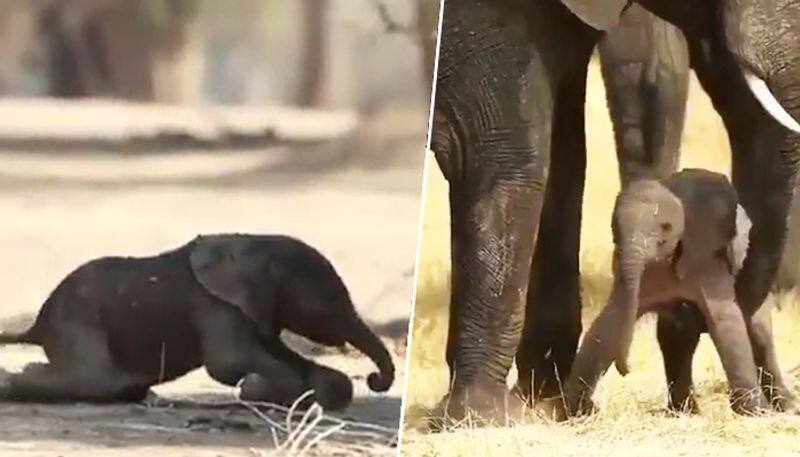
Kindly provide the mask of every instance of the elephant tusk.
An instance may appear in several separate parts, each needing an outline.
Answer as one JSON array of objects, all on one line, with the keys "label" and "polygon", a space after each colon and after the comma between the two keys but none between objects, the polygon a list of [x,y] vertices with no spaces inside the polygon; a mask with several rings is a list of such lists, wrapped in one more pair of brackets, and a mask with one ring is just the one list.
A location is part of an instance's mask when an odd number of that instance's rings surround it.
[{"label": "elephant tusk", "polygon": [[753,94],[765,110],[779,123],[793,132],[800,133],[800,125],[780,104],[770,90],[765,81],[756,75],[752,71],[742,68],[743,75],[748,86]]}]

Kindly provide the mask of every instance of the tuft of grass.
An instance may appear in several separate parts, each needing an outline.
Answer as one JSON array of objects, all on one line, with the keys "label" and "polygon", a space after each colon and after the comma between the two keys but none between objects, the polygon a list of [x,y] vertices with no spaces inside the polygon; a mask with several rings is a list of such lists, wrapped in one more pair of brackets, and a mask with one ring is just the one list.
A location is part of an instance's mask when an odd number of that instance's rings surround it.
[{"label": "tuft of grass", "polygon": [[[702,337],[692,365],[701,415],[674,417],[665,413],[666,385],[661,356],[655,336],[655,319],[646,316],[637,325],[630,359],[631,373],[623,379],[612,367],[600,383],[594,397],[600,413],[560,424],[541,418],[530,419],[523,425],[506,428],[475,428],[466,426],[436,434],[424,432],[424,417],[447,390],[449,378],[444,356],[448,319],[450,273],[447,186],[433,160],[429,157],[419,270],[406,388],[402,455],[523,455],[534,449],[541,455],[601,456],[621,453],[625,455],[748,455],[800,455],[800,417],[781,414],[745,418],[731,413],[725,393],[725,375],[708,335]],[[606,300],[610,289],[612,247],[610,221],[614,198],[619,186],[612,131],[598,68],[593,65],[590,70],[586,112],[587,122],[588,163],[581,238],[581,287],[585,326],[589,324]],[[727,173],[730,167],[730,150],[722,124],[696,80],[692,80],[681,166],[706,168]],[[800,375],[800,302],[795,292],[771,297],[778,357],[790,384]]]}]

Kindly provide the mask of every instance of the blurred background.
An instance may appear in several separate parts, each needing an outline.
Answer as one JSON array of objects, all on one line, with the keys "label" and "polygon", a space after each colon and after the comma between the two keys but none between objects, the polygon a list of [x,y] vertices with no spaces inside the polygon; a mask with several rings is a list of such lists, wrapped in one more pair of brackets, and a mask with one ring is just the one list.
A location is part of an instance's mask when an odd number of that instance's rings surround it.
[{"label": "blurred background", "polygon": [[302,0],[291,2],[272,0],[238,0],[232,3],[203,0],[5,0],[0,15],[0,95],[7,97],[112,97],[138,101],[187,104],[206,103],[242,104],[267,103],[335,107],[365,107],[403,101],[411,103],[428,89],[433,60],[438,2],[424,0],[402,1],[354,0]]},{"label": "blurred background", "polygon": [[[322,360],[353,375],[358,399],[348,413],[357,419],[395,427],[399,418],[403,360],[411,293],[439,2],[435,0],[4,0],[0,12],[0,288],[0,329],[20,315],[30,317],[67,273],[91,258],[110,255],[147,256],[178,246],[200,233],[225,232],[283,233],[301,238],[327,255],[347,284],[361,314],[380,332],[397,356],[398,379],[388,396],[370,397],[362,381],[371,364],[360,354],[328,355]],[[29,452],[86,452],[109,445],[107,427],[119,426],[128,415],[124,408],[96,421],[90,417],[73,422],[67,410],[55,409],[41,416],[34,409],[19,408],[0,419],[0,455],[24,455],[14,443],[36,441]],[[181,396],[228,391],[200,371],[161,388],[160,393]],[[44,356],[37,348],[16,346],[0,348],[0,366],[11,371]],[[138,433],[113,439],[168,445],[158,433]],[[244,446],[267,442],[262,436],[226,442],[249,456]],[[177,439],[209,445],[215,438],[202,433]],[[174,414],[165,428],[186,419]],[[212,455],[239,455],[230,448]]]}]

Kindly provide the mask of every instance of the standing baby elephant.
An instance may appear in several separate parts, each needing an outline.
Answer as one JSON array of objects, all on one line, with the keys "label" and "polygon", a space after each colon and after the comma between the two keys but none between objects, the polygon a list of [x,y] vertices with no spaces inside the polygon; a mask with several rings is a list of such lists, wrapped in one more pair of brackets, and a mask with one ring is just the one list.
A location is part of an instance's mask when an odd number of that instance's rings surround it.
[{"label": "standing baby elephant", "polygon": [[66,401],[112,402],[143,400],[151,386],[174,379],[204,364],[211,378],[228,385],[240,384],[242,399],[289,403],[309,388],[315,391],[313,399],[329,410],[346,407],[352,399],[352,384],[344,373],[308,361],[285,346],[279,336],[284,328],[324,345],[341,346],[348,342],[374,360],[380,371],[367,377],[370,389],[385,392],[394,380],[394,364],[385,346],[357,315],[347,289],[329,261],[315,249],[295,239],[283,236],[234,235],[201,236],[176,249],[153,257],[137,258],[108,257],[90,261],[69,274],[45,301],[32,328],[21,334],[1,334],[0,342],[42,345],[50,363],[28,365],[21,373],[9,375],[0,385],[0,398],[21,401],[61,402]]},{"label": "standing baby elephant", "polygon": [[620,374],[628,374],[627,357],[635,323],[638,317],[647,312],[669,313],[684,302],[691,302],[700,310],[722,362],[728,380],[733,410],[742,413],[754,413],[766,407],[767,403],[759,386],[756,367],[742,312],[736,302],[734,289],[735,275],[743,261],[746,244],[741,242],[749,234],[742,229],[737,236],[737,208],[743,217],[735,191],[724,175],[696,169],[686,169],[661,181],[643,180],[632,182],[617,198],[613,216],[614,254],[614,285],[609,301],[584,337],[564,389],[566,414],[580,414],[592,409],[590,397],[599,379],[614,360]]}]

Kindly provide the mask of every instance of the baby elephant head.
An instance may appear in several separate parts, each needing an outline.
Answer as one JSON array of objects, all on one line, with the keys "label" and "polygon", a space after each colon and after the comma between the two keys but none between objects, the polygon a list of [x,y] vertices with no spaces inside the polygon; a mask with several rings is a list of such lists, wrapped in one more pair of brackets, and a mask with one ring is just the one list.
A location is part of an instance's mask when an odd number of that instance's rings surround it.
[{"label": "baby elephant head", "polygon": [[298,240],[283,236],[218,235],[199,238],[195,241],[190,261],[194,275],[207,292],[239,309],[250,318],[264,336],[285,329],[323,345],[340,346],[349,343],[374,361],[378,368],[378,372],[370,374],[366,382],[373,391],[383,392],[390,388],[394,380],[395,370],[391,355],[383,343],[358,315],[345,285],[329,261],[312,247]]},{"label": "baby elephant head", "polygon": [[646,262],[665,260],[671,258],[678,246],[684,231],[684,211],[680,200],[666,187],[657,181],[651,180],[633,181],[617,198],[612,223],[615,247],[615,269],[626,282],[633,281],[641,272]]},{"label": "baby elephant head", "polygon": [[625,311],[625,322],[621,323],[622,335],[621,344],[616,359],[616,365],[619,372],[624,375],[628,372],[627,361],[627,353],[630,343],[636,318],[641,277],[648,262],[671,260],[679,246],[684,230],[684,211],[680,199],[658,181],[650,180],[638,180],[630,183],[617,197],[613,215],[612,228],[615,247],[613,260],[615,285],[614,306],[621,306]]}]

